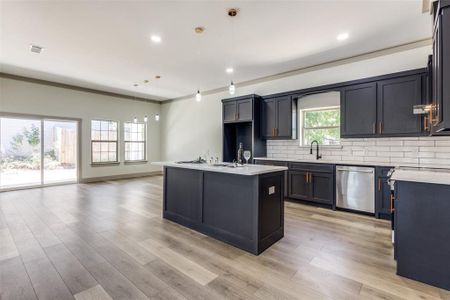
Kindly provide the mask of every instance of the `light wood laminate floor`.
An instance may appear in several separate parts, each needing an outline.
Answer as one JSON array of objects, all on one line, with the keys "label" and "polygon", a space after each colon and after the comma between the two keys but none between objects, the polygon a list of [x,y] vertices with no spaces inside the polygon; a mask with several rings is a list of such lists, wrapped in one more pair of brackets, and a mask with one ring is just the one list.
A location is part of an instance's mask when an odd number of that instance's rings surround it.
[{"label": "light wood laminate floor", "polygon": [[137,179],[73,185],[0,193],[0,299],[223,299],[450,299],[449,292],[397,276],[390,238],[390,223],[373,218],[286,202],[285,219],[285,237],[258,257],[165,220],[161,219],[162,201],[162,176]]}]

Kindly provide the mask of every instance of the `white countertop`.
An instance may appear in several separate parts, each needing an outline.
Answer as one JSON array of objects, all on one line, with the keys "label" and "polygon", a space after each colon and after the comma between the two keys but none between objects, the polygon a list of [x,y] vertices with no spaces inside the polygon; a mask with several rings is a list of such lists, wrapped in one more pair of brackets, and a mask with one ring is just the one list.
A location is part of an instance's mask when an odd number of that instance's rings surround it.
[{"label": "white countertop", "polygon": [[420,168],[415,169],[411,168],[412,169],[404,169],[400,168],[395,170],[391,177],[391,180],[396,181],[400,181],[417,182],[424,183],[441,184],[450,185],[450,169],[418,169]]},{"label": "white countertop", "polygon": [[279,166],[258,165],[254,165],[250,164],[241,166],[234,168],[226,166],[214,166],[206,164],[188,163],[165,162],[153,162],[152,165],[156,165],[170,167],[174,167],[192,169],[205,171],[225,173],[239,175],[251,176],[269,173],[275,172],[284,171],[288,169],[287,167]]},{"label": "white countertop", "polygon": [[313,160],[286,158],[278,158],[258,157],[253,158],[256,160],[280,161],[292,162],[307,163],[330,164],[340,165],[361,166],[379,166],[394,167],[399,165],[394,163],[375,162],[353,161],[336,161],[323,159],[317,160]]}]

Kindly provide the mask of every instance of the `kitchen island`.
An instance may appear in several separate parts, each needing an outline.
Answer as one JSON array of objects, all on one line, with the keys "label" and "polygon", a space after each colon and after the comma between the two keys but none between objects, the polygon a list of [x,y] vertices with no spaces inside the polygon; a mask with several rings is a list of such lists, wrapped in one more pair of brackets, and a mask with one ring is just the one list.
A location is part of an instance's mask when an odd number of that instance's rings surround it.
[{"label": "kitchen island", "polygon": [[206,164],[190,163],[160,162],[162,163],[154,163],[164,166],[164,182],[163,217],[167,219],[254,254],[259,254],[283,237],[284,233],[284,201],[283,196],[285,167],[275,166],[247,165],[236,167],[230,165],[220,164],[216,166]]}]

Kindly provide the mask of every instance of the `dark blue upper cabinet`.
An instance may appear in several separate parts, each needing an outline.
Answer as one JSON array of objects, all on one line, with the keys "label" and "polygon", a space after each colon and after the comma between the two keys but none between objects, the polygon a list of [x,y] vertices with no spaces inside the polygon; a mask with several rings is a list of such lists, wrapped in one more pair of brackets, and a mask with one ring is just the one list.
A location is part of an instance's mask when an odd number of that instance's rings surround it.
[{"label": "dark blue upper cabinet", "polygon": [[240,97],[238,100],[234,100],[228,99],[223,101],[223,123],[236,122],[249,122],[253,120],[253,98],[246,98],[242,99]]},{"label": "dark blue upper cabinet", "polygon": [[417,115],[413,114],[413,106],[422,104],[422,76],[418,75],[403,77],[380,81],[377,84],[378,89],[377,93],[378,119],[378,134],[386,136],[394,136],[417,135],[421,133],[422,129],[421,115]]},{"label": "dark blue upper cabinet", "polygon": [[424,86],[423,81],[427,79],[423,72],[416,72],[418,73],[399,76],[392,75],[380,80],[367,83],[353,85],[343,88],[341,92],[341,137],[347,138],[378,137],[397,137],[418,136],[426,133],[425,129],[422,125],[423,115],[417,115],[413,114],[413,106],[425,103],[426,93],[422,92]]},{"label": "dark blue upper cabinet", "polygon": [[280,96],[282,97],[267,98],[262,101],[262,137],[265,139],[294,139],[296,138],[293,133],[293,128],[296,124],[295,104],[293,101],[291,96]]},{"label": "dark blue upper cabinet", "polygon": [[374,83],[360,84],[344,88],[341,93],[341,137],[368,137],[375,136],[377,132],[377,91],[376,82],[372,82]]},{"label": "dark blue upper cabinet", "polygon": [[450,135],[450,50],[450,1],[439,1],[439,6],[436,12],[433,35],[433,48],[432,71],[432,102],[433,106],[432,113],[432,135],[439,135],[441,134]]}]

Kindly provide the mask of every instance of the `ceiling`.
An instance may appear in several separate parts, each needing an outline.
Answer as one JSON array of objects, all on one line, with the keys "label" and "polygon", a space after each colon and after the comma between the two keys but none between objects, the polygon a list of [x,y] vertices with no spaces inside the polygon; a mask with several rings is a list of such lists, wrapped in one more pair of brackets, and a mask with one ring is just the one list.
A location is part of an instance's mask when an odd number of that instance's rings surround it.
[{"label": "ceiling", "polygon": [[[2,72],[159,100],[171,99],[195,93],[197,89],[204,91],[225,86],[232,80],[239,82],[348,57],[431,37],[431,19],[429,14],[422,14],[422,0],[372,1],[317,1],[0,1],[0,63]],[[227,16],[227,8],[239,7],[239,14],[234,19]],[[35,44],[45,48],[41,54],[30,53],[30,44]],[[349,32],[349,39],[339,42],[335,36],[344,32]],[[150,38],[153,33],[162,37],[162,43],[154,44]],[[204,34],[196,34],[193,29],[197,26],[205,26]],[[224,71],[228,67],[233,67],[235,71],[231,76]],[[154,79],[157,74],[162,79]]]}]

